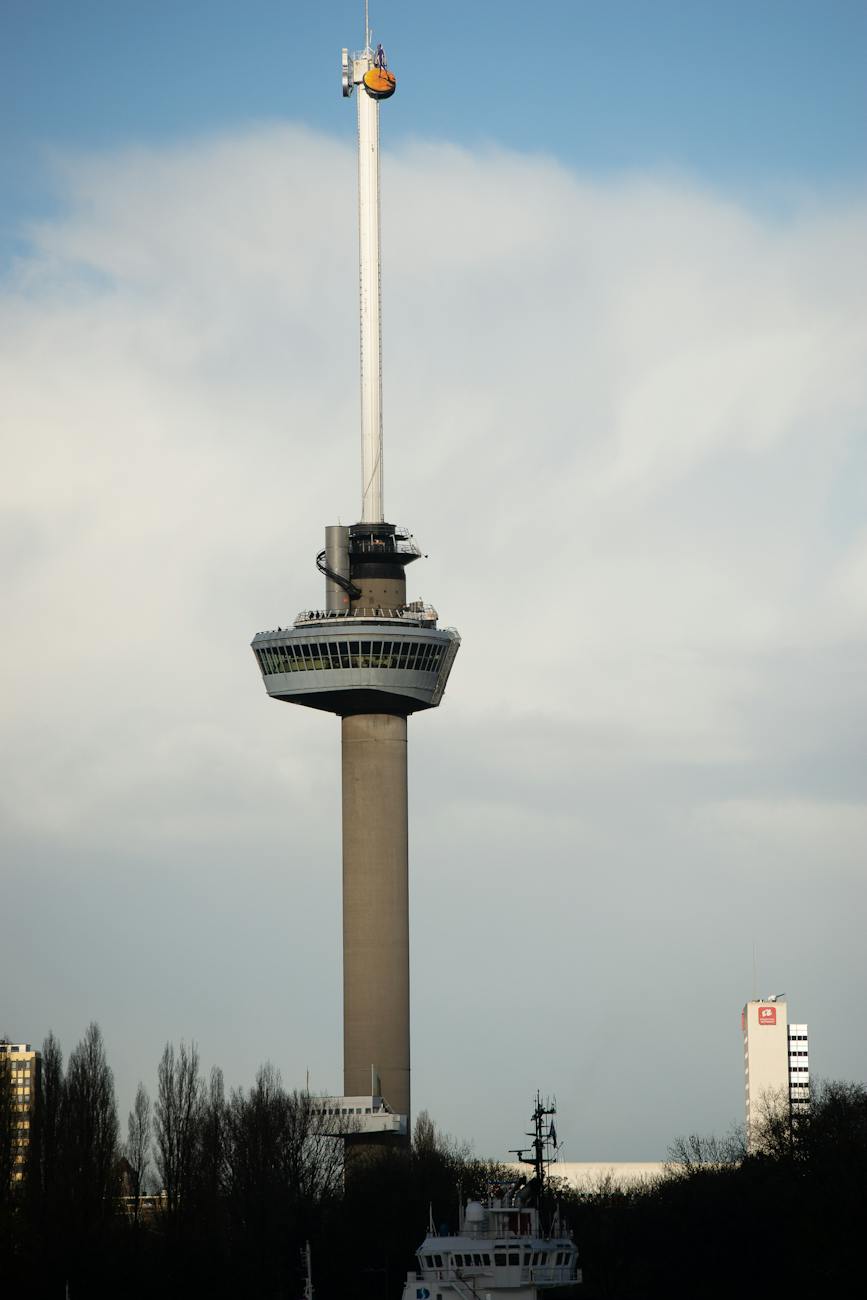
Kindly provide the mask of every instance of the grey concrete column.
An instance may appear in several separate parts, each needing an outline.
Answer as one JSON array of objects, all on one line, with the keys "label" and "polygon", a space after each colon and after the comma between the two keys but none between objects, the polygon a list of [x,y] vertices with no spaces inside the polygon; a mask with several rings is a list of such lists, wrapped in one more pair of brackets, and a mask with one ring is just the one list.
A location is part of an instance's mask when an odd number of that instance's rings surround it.
[{"label": "grey concrete column", "polygon": [[[349,532],[348,526],[332,525],[325,528],[325,562],[330,570],[344,579],[350,579]],[[325,607],[326,611],[348,612],[350,605],[350,598],[347,592],[341,588],[339,584],[326,576],[325,587]]]},{"label": "grey concrete column", "polygon": [[410,1102],[407,768],[407,718],[381,714],[366,714],[342,719],[344,1074],[344,1095],[370,1095],[372,1064],[380,1074],[383,1097],[396,1112],[410,1116]]}]

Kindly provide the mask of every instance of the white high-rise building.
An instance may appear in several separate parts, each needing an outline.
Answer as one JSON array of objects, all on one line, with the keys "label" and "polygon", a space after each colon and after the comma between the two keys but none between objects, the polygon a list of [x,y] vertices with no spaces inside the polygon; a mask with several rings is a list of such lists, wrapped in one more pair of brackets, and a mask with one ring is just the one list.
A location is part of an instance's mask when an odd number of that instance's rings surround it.
[{"label": "white high-rise building", "polygon": [[744,1044],[745,1103],[748,1146],[754,1147],[759,1127],[771,1108],[782,1106],[794,1114],[809,1106],[809,1053],[807,1024],[789,1023],[785,996],[780,994],[748,1002],[741,1013]]}]

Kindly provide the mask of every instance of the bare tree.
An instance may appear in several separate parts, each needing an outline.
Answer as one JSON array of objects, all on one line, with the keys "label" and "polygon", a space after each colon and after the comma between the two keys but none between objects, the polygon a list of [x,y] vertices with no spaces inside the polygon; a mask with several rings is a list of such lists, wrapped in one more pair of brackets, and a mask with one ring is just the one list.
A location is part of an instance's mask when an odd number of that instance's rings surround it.
[{"label": "bare tree", "polygon": [[790,1104],[788,1089],[779,1087],[764,1089],[756,1102],[755,1115],[748,1136],[749,1150],[752,1155],[763,1155],[777,1158],[790,1157],[795,1151],[798,1125]]},{"label": "bare tree", "polygon": [[245,1233],[261,1239],[270,1231],[272,1220],[281,1216],[287,1183],[282,1168],[282,1150],[285,1144],[284,1096],[279,1072],[269,1063],[259,1068],[254,1086],[246,1096],[241,1089],[233,1091],[226,1113],[227,1139],[228,1186],[233,1215]]},{"label": "bare tree", "polygon": [[337,1193],[342,1187],[344,1164],[344,1144],[339,1135],[348,1131],[347,1125],[341,1127],[336,1117],[327,1115],[324,1099],[311,1096],[308,1092],[294,1091],[286,1097],[286,1143],[284,1155],[289,1175],[298,1195],[312,1202],[319,1202]]},{"label": "bare tree", "polygon": [[439,1129],[427,1110],[422,1110],[416,1118],[412,1138],[412,1154],[418,1160],[445,1160],[464,1163],[473,1160],[471,1144],[465,1141],[459,1141],[449,1134]]},{"label": "bare tree", "polygon": [[439,1146],[439,1134],[435,1124],[429,1113],[426,1109],[419,1112],[415,1122],[412,1139],[412,1150],[417,1156],[424,1157],[438,1150]]},{"label": "bare tree", "polygon": [[208,1087],[203,1099],[199,1124],[199,1135],[195,1193],[197,1205],[197,1216],[201,1224],[209,1226],[211,1231],[218,1231],[223,1219],[223,1200],[227,1179],[227,1111],[222,1070],[214,1066],[211,1071]]},{"label": "bare tree", "polygon": [[107,1063],[101,1031],[96,1023],[92,1021],[81,1041],[70,1055],[62,1100],[62,1153],[69,1199],[80,1229],[86,1229],[111,1213],[118,1144],[118,1124],[112,1071]]},{"label": "bare tree", "polygon": [[50,1215],[56,1211],[55,1203],[58,1187],[64,1079],[62,1050],[53,1032],[49,1032],[42,1045],[42,1058],[39,1079],[39,1092],[34,1118],[40,1175],[39,1180],[45,1213]]},{"label": "bare tree", "polygon": [[156,1165],[163,1183],[169,1220],[176,1226],[180,1221],[189,1196],[194,1169],[199,1123],[202,1108],[204,1084],[199,1072],[199,1056],[195,1042],[188,1047],[182,1042],[176,1055],[173,1044],[167,1043],[158,1068],[158,1091],[155,1112]]},{"label": "bare tree", "polygon": [[285,1224],[302,1204],[309,1207],[340,1191],[342,1186],[343,1152],[342,1129],[336,1117],[328,1114],[324,1099],[302,1092],[285,1092],[279,1073],[269,1062],[259,1068],[254,1086],[246,1096],[241,1090],[234,1091],[226,1111],[228,1186],[234,1217],[244,1223],[247,1231],[264,1232],[278,1220]]},{"label": "bare tree", "polygon": [[737,1166],[745,1157],[745,1144],[742,1130],[735,1128],[721,1139],[714,1135],[704,1136],[695,1134],[677,1137],[668,1149],[668,1158],[665,1164],[665,1174],[669,1177],[689,1177],[702,1172],[716,1172]]},{"label": "bare tree", "polygon": [[134,1222],[138,1224],[141,1198],[144,1189],[147,1171],[150,1161],[151,1121],[151,1104],[149,1096],[141,1081],[137,1089],[133,1110],[128,1114],[127,1137],[125,1151],[126,1157],[131,1169],[132,1188],[134,1201]]}]

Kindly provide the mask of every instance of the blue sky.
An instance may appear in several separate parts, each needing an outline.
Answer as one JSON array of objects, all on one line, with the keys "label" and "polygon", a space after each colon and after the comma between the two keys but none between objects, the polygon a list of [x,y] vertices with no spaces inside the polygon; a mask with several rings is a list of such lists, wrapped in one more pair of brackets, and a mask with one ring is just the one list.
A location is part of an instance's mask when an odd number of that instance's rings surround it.
[{"label": "blue sky", "polygon": [[[865,174],[867,7],[858,0],[763,0],[592,3],[544,0],[533,8],[508,0],[447,0],[431,5],[380,0],[371,17],[400,77],[400,108],[390,112],[390,141],[418,135],[552,153],[576,166],[596,170],[667,167],[683,169],[716,183],[759,188],[861,184]],[[266,118],[301,120],[327,130],[342,131],[346,112],[336,92],[337,49],[359,43],[361,5],[348,1],[308,4],[269,0],[243,5],[234,0],[125,0],[6,0],[2,12],[0,135],[7,181],[3,206],[6,230],[46,197],[39,175],[46,150],[117,147],[133,141],[159,142]]]},{"label": "blue sky", "polygon": [[[486,3],[374,3],[372,18],[398,76],[398,95],[382,110],[386,503],[430,554],[411,579],[464,639],[442,708],[410,724],[414,1102],[487,1155],[507,1151],[536,1086],[560,1095],[567,1159],[659,1159],[677,1132],[722,1132],[741,1115],[740,1015],[757,949],[760,991],[787,989],[794,1018],[808,1021],[819,1073],[864,1078],[867,1044],[851,1031],[851,1006],[863,1004],[867,738],[867,370],[863,4],[538,4]],[[354,112],[338,93],[339,48],[360,44],[361,4],[7,2],[0,7],[3,180],[0,208],[1,575],[6,594],[0,796],[5,911],[19,919],[0,947],[0,1032],[37,1042],[53,1027],[68,1053],[91,1017],[103,1024],[123,1109],[154,1072],[165,1039],[198,1038],[203,1060],[245,1087],[266,1055],[292,1084],[334,1089],[340,1076],[338,733],[332,719],[268,702],[249,650],[250,636],[319,603],[315,558],[324,524],[357,511],[357,349]],[[538,936],[527,918],[542,897],[546,920]]]}]

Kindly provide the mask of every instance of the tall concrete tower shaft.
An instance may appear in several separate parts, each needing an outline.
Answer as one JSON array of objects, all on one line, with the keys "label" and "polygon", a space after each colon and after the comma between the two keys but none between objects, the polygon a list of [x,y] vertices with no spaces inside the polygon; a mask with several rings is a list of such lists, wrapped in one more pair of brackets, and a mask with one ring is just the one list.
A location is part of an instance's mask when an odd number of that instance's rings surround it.
[{"label": "tall concrete tower shaft", "polygon": [[406,601],[406,566],[421,556],[409,530],[385,521],[383,502],[379,118],[380,103],[393,95],[396,83],[380,46],[372,49],[367,21],[363,51],[342,54],[343,96],[356,94],[358,110],[358,195],[361,385],[362,506],[359,524],[327,526],[317,565],[325,580],[324,609],[299,613],[291,628],[257,634],[252,644],[270,697],[332,712],[341,717],[342,775],[344,1092],[347,1097],[380,1096],[392,1111],[410,1120],[409,922],[407,780],[407,720],[410,714],[439,705],[461,639],[454,629],[438,627],[436,611],[419,600]]}]

